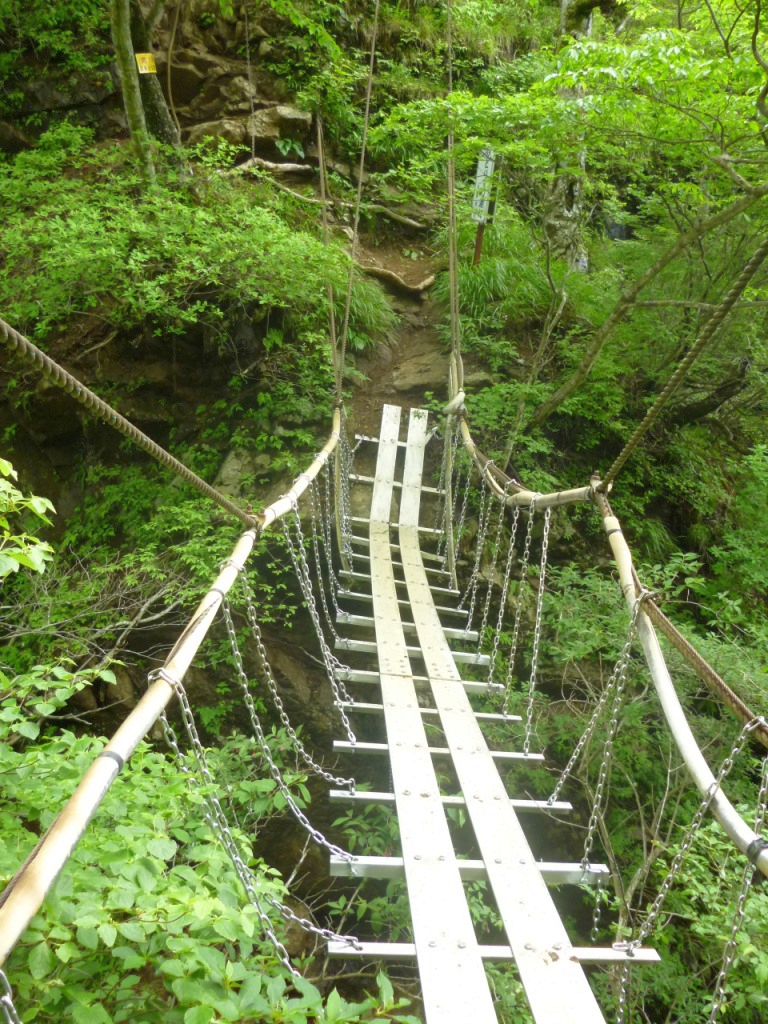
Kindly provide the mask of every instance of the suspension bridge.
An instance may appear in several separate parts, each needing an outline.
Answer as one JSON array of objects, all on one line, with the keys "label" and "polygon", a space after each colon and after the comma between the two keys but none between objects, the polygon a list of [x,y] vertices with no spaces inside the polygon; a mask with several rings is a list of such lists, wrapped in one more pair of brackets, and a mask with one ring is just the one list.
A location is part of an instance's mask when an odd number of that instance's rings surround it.
[{"label": "suspension bridge", "polygon": [[[768,241],[753,255],[605,477],[551,495],[530,491],[498,469],[475,445],[466,408],[459,319],[457,227],[453,131],[448,132],[448,232],[451,368],[444,414],[431,422],[425,410],[384,406],[378,438],[351,437],[343,400],[343,381],[376,43],[377,1],[373,30],[345,312],[337,337],[332,294],[328,293],[336,405],[328,441],[284,496],[256,515],[226,499],[1,319],[0,339],[99,417],[243,524],[244,532],[163,663],[150,674],[147,692],[90,766],[69,800],[0,895],[0,1009],[7,1024],[21,1024],[9,977],[2,970],[121,770],[129,774],[131,754],[159,721],[177,771],[204,790],[206,822],[226,853],[276,957],[293,976],[298,973],[281,936],[285,922],[310,931],[335,959],[400,961],[416,966],[426,1024],[494,1024],[499,1012],[486,968],[489,963],[513,963],[534,1024],[599,1024],[605,1020],[588,973],[601,965],[614,969],[617,1024],[628,1019],[630,969],[654,971],[653,934],[700,826],[711,813],[744,860],[745,870],[709,1012],[709,1024],[718,1020],[749,888],[757,875],[768,876],[768,843],[760,835],[767,807],[768,759],[762,765],[753,826],[738,813],[723,790],[728,773],[746,743],[768,744],[768,724],[749,709],[670,622],[637,576],[623,531],[608,502],[609,486],[741,294],[768,251]],[[365,941],[327,928],[263,891],[244,857],[198,731],[196,710],[183,681],[216,623],[224,629],[248,721],[269,773],[299,825],[327,853],[329,874],[341,877],[405,880],[411,941]],[[574,505],[594,508],[610,547],[627,612],[627,630],[619,658],[549,796],[531,799],[525,774],[546,761],[535,745],[535,711],[552,511]],[[701,801],[658,892],[631,938],[608,944],[601,895],[618,870],[591,859],[608,794],[613,744],[619,727],[631,655],[640,646],[662,715]],[[315,634],[340,734],[327,758],[310,751],[288,713],[262,638],[248,563],[259,535],[282,526],[288,556]],[[270,751],[256,696],[269,697],[302,765],[328,785],[329,798],[361,812],[372,803],[390,809],[400,839],[397,856],[353,855],[324,834],[295,799]],[[727,758],[713,771],[696,743],[659,644],[657,628],[742,724]],[[537,823],[576,813],[562,793],[590,744],[602,751],[581,858],[572,862],[545,861],[534,852]],[[578,943],[563,923],[552,886],[590,886],[595,898],[590,946]],[[481,880],[502,941],[482,943],[468,886]],[[328,238],[328,189],[321,120],[317,118],[323,234]],[[255,642],[256,672],[243,656],[235,611]],[[534,594],[533,622],[525,653],[524,593]],[[470,488],[479,493],[474,539],[467,527]],[[363,789],[352,775],[372,770],[379,788]],[[450,1],[447,6],[448,89],[452,85]],[[459,835],[450,816],[459,809],[472,835]],[[468,573],[459,573],[457,551],[470,545]],[[523,716],[509,712],[512,698]]]},{"label": "suspension bridge", "polygon": [[[625,538],[596,477],[588,485],[550,494],[532,493],[503,475],[472,440],[461,382],[460,354],[453,353],[447,414],[432,424],[426,410],[384,406],[378,438],[358,437],[354,449],[340,407],[327,444],[285,495],[258,516],[236,510],[249,525],[162,667],[152,672],[145,696],[93,763],[74,794],[0,897],[0,967],[25,931],[115,778],[158,719],[180,772],[207,783],[207,821],[235,865],[240,882],[285,968],[296,971],[280,938],[280,918],[317,934],[334,958],[403,961],[416,965],[427,1024],[498,1020],[485,964],[514,962],[535,1024],[605,1021],[588,979],[590,965],[612,965],[620,971],[619,1022],[624,1019],[630,966],[650,971],[659,957],[648,941],[698,826],[710,811],[759,874],[768,875],[768,845],[758,833],[766,802],[765,776],[758,799],[757,832],[738,815],[721,787],[737,753],[750,737],[767,744],[766,723],[746,709],[698,654],[689,660],[743,720],[731,754],[716,774],[709,768],[691,733],[659,646],[651,616],[673,637],[676,632],[636,577]],[[298,822],[327,851],[331,876],[405,880],[412,941],[366,941],[333,932],[263,894],[240,853],[206,756],[183,679],[216,619],[223,621],[245,707],[273,778]],[[585,946],[571,940],[551,893],[551,886],[586,885],[596,890],[594,939],[599,936],[600,891],[612,881],[609,867],[591,859],[604,799],[630,655],[636,640],[642,646],[664,715],[702,798],[698,813],[651,910],[631,941]],[[589,503],[599,512],[629,610],[628,632],[620,658],[569,761],[548,798],[537,800],[507,786],[505,769],[514,764],[513,786],[545,758],[534,746],[533,714],[540,652],[550,526],[553,510]],[[373,764],[375,776],[391,783],[369,791],[327,767],[308,749],[287,714],[261,635],[247,564],[258,534],[279,524],[317,639],[342,734],[333,747],[346,765]],[[233,618],[232,601],[237,592],[258,649],[258,674],[306,767],[327,782],[331,799],[359,809],[370,803],[389,807],[397,823],[399,855],[353,855],[329,839],[296,803],[269,751]],[[582,859],[569,863],[538,860],[529,842],[539,816],[573,813],[561,792],[602,719],[603,752]],[[139,433],[10,327],[0,323],[5,337],[91,408],[130,434]],[[489,946],[478,939],[467,883],[484,881],[505,942]],[[481,491],[469,580],[459,580],[456,553],[467,525],[467,499],[472,484]],[[521,679],[525,582],[536,592],[526,679]],[[19,1020],[6,975],[0,1002],[7,1022]],[[458,842],[450,815],[461,807],[473,835]],[[179,739],[164,710],[176,699],[184,736]],[[485,736],[490,726],[505,737],[505,749],[496,749]],[[526,716],[508,713],[512,694],[519,694]],[[511,623],[506,620],[514,578],[518,591]],[[360,740],[355,732],[361,722],[378,739]],[[202,492],[225,506],[228,502],[205,485]]]}]

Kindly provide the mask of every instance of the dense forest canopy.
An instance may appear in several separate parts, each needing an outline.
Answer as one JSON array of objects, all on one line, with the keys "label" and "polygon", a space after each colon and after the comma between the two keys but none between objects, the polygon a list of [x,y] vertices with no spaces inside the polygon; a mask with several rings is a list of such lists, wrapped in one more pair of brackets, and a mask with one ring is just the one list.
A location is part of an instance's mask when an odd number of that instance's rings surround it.
[{"label": "dense forest canopy", "polygon": [[[348,274],[353,275],[344,384],[351,422],[366,422],[367,387],[408,350],[414,305],[448,348],[447,137],[453,137],[458,193],[459,305],[470,421],[480,447],[537,491],[580,485],[607,469],[768,234],[768,16],[759,0],[551,2],[528,0],[380,0],[369,125],[364,118],[374,3],[323,0],[0,0],[0,314],[201,475],[244,503],[267,504],[306,463],[327,428],[334,401],[328,313],[343,323]],[[0,876],[10,879],[141,689],[146,672],[172,643],[237,536],[236,528],[7,353],[2,354],[0,560],[4,619],[0,668]],[[413,980],[331,966],[299,942],[289,948],[309,980],[294,979],[279,961],[251,908],[241,909],[236,874],[204,822],[201,804],[154,735],[132,761],[131,787],[120,780],[7,966],[24,1021],[143,1022],[415,1020]],[[765,712],[768,677],[768,270],[761,266],[618,478],[611,499],[634,546],[643,582],[657,590],[674,622],[757,713]],[[545,609],[544,689],[536,727],[552,765],[564,764],[623,642],[627,619],[588,511],[554,519],[556,548]],[[655,896],[697,805],[635,662],[600,842],[625,879],[606,893],[603,926],[624,937]],[[707,1019],[740,869],[716,825],[705,825],[654,942],[664,961],[636,976],[631,1020],[685,1024]],[[267,893],[286,896],[276,862],[285,803],[243,727],[227,679],[232,657],[222,640],[199,670],[201,717],[216,777],[226,782],[242,841]],[[768,901],[751,895],[720,1020],[741,1024],[763,1021],[768,997]],[[300,894],[314,916],[339,930],[366,913],[377,936],[408,935],[402,891],[327,889],[319,860]],[[259,619],[302,632],[302,601],[287,573],[284,542],[275,535],[257,545]],[[739,727],[682,663],[673,662],[680,693],[713,766],[727,754]],[[495,212],[477,262],[471,207],[478,154],[493,147]],[[384,814],[335,823],[350,849],[389,850],[396,839]],[[276,719],[269,743],[297,802],[310,807],[317,798]],[[530,1019],[514,975],[492,967],[501,1021]],[[750,814],[760,762],[754,749],[740,757],[731,775],[732,797]],[[360,150],[367,127],[360,251],[350,252]],[[329,238],[321,218],[318,123],[322,124],[331,202]],[[588,812],[600,750],[583,764],[576,803]],[[407,396],[440,409],[446,384],[415,381]],[[616,1011],[616,974],[592,974],[607,1015]],[[568,904],[574,929],[589,933],[589,898]],[[138,74],[134,53],[153,53],[157,74]]]}]

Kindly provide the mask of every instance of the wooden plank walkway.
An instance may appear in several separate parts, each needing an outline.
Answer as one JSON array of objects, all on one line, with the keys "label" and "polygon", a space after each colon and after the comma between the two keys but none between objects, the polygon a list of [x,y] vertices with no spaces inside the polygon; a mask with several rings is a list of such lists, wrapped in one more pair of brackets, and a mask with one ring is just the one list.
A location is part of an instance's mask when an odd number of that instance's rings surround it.
[{"label": "wooden plank walkway", "polygon": [[[376,642],[354,641],[340,645],[348,650],[377,653],[379,671],[350,669],[346,679],[381,685],[381,703],[359,705],[359,712],[384,714],[386,743],[357,743],[358,754],[389,754],[393,792],[355,794],[354,799],[394,805],[400,827],[401,857],[359,857],[353,864],[334,858],[331,873],[383,878],[405,877],[413,927],[413,943],[364,943],[360,954],[385,958],[417,958],[427,1024],[491,1024],[497,1019],[482,960],[514,960],[536,1024],[605,1024],[581,964],[620,962],[624,953],[611,949],[588,949],[572,946],[546,884],[606,880],[608,868],[593,864],[585,873],[578,864],[537,863],[516,814],[541,811],[542,802],[510,799],[496,763],[542,760],[542,754],[490,751],[479,723],[499,717],[475,712],[467,695],[486,686],[462,680],[457,663],[486,660],[451,651],[449,641],[463,635],[460,629],[445,627],[435,604],[436,592],[442,601],[450,590],[431,584],[420,547],[420,537],[434,532],[419,524],[427,432],[427,412],[411,409],[406,445],[400,439],[400,408],[384,406],[375,475],[365,481],[373,484],[369,525],[370,596],[356,592],[355,598],[372,602],[372,616],[346,616],[356,627],[372,624]],[[477,878],[487,879],[506,933],[507,946],[480,946],[465,897],[464,881]],[[464,806],[482,859],[460,860],[454,850],[444,808]],[[450,758],[461,792],[452,798],[441,795],[432,757]],[[398,494],[397,542],[392,542],[394,481],[403,446],[405,458]],[[424,723],[439,718],[445,745],[429,746]],[[416,685],[430,689],[432,708],[419,707]],[[642,950],[638,963],[659,959],[653,950]],[[331,954],[349,956],[349,948],[331,943]],[[401,610],[409,608],[413,622],[402,622]],[[334,798],[350,800],[349,794],[333,793]],[[350,744],[336,743],[336,749],[348,751]],[[420,675],[414,675],[412,659],[418,663]],[[353,573],[353,579],[368,579],[367,574]]]}]

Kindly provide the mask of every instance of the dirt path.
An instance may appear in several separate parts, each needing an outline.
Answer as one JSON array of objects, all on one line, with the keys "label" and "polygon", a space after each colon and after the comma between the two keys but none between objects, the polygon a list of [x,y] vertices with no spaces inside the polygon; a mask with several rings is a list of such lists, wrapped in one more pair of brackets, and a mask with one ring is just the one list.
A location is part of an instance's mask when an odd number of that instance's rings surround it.
[{"label": "dirt path", "polygon": [[[438,326],[443,320],[442,314],[434,305],[428,292],[421,293],[420,297],[408,295],[389,286],[384,287],[399,320],[392,346],[381,346],[374,354],[357,356],[357,369],[367,377],[367,381],[355,387],[351,404],[355,431],[373,436],[377,434],[382,404],[417,405],[424,401],[425,392],[432,391],[443,397],[446,393],[448,366],[447,348],[441,343]],[[395,273],[409,284],[416,285],[435,273],[435,265],[426,246],[407,248],[391,242],[379,245],[362,244],[360,261],[365,265],[375,265]]]}]

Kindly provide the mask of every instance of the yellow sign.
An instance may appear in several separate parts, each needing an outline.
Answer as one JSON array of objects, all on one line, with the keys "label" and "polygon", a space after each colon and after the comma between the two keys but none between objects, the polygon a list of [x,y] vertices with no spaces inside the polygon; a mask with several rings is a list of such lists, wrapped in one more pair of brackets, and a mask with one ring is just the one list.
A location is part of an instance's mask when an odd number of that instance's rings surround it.
[{"label": "yellow sign", "polygon": [[157,72],[154,56],[152,53],[136,53],[135,56],[139,74],[156,74]]}]

